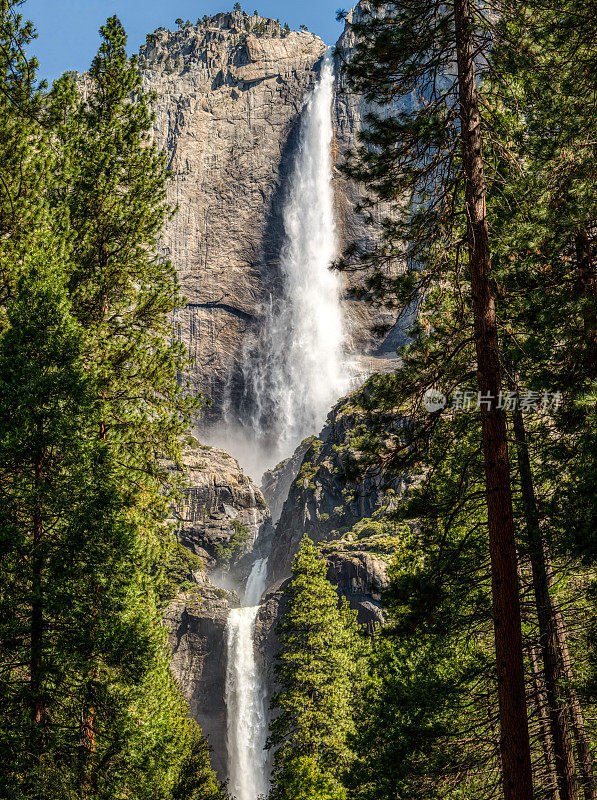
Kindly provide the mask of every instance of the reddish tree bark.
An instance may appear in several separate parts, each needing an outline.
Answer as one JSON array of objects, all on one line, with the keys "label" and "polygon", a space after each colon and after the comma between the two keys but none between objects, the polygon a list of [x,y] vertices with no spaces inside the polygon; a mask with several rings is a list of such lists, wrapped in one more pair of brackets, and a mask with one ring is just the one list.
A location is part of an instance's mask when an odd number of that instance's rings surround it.
[{"label": "reddish tree bark", "polygon": [[[579,769],[585,800],[597,800],[597,788],[595,782],[590,742],[583,716],[579,699],[575,687],[575,680],[568,648],[566,627],[561,613],[555,604],[556,631],[558,646],[565,678],[564,691],[571,718],[571,724],[577,751]],[[551,582],[552,573],[549,552],[546,552],[548,576]]]},{"label": "reddish tree bark", "polygon": [[[33,753],[39,755],[43,749],[43,730],[47,709],[43,691],[43,636],[44,632],[43,599],[43,567],[44,561],[42,549],[43,535],[43,520],[38,498],[33,513],[32,583],[31,621],[30,634],[30,685],[31,707],[31,745]],[[43,475],[43,457],[41,453],[35,462],[35,489],[39,490]]]},{"label": "reddish tree bark", "polygon": [[498,407],[501,377],[495,303],[490,281],[490,252],[486,210],[486,198],[482,148],[482,133],[475,74],[475,48],[470,0],[455,0],[454,8],[461,132],[473,313],[479,391],[486,401],[481,404],[482,439],[485,468],[489,537],[492,577],[492,593],[500,720],[502,775],[505,800],[531,800],[533,796],[531,760],[524,678],[520,604],[505,412]]},{"label": "reddish tree bark", "polygon": [[547,788],[553,800],[559,800],[557,775],[555,767],[555,756],[553,750],[553,742],[550,735],[549,715],[546,710],[547,704],[541,678],[538,649],[535,643],[531,643],[529,650],[529,655],[531,666],[533,696],[538,715],[539,735],[545,764],[546,776],[549,782]]}]

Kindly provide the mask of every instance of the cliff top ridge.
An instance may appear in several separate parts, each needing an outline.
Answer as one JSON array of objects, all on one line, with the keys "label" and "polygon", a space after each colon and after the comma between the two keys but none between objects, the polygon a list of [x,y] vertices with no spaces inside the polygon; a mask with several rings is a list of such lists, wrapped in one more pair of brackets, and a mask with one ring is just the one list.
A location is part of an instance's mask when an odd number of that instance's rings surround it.
[{"label": "cliff top ridge", "polygon": [[302,26],[299,31],[292,31],[287,24],[255,13],[251,14],[237,8],[229,12],[223,12],[210,16],[205,15],[194,23],[180,19],[176,20],[177,30],[171,30],[161,27],[147,35],[145,44],[139,48],[139,67],[152,69],[157,67],[170,71],[177,71],[194,62],[210,61],[210,55],[222,47],[225,51],[235,50],[246,45],[249,49],[268,50],[273,46],[276,52],[291,52],[323,45],[322,39]]},{"label": "cliff top ridge", "polygon": [[176,19],[177,30],[169,30],[161,26],[146,36],[146,44],[140,47],[140,59],[149,58],[156,45],[167,45],[171,46],[182,45],[190,40],[217,41],[231,36],[238,37],[241,42],[249,35],[259,38],[285,38],[291,35],[299,35],[312,38],[320,38],[307,30],[306,26],[301,26],[299,31],[294,31],[285,23],[254,13],[250,14],[240,9],[235,9],[229,12],[221,12],[212,16],[204,15],[194,23],[189,20]]}]

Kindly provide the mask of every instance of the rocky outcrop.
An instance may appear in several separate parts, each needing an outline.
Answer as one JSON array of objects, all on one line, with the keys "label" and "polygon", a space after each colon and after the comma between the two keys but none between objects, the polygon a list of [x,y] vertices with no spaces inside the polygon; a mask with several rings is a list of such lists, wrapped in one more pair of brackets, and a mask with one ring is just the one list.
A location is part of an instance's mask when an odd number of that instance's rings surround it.
[{"label": "rocky outcrop", "polygon": [[244,474],[238,462],[225,451],[194,442],[183,451],[183,462],[188,487],[185,492],[183,500],[176,508],[176,517],[179,527],[178,537],[181,543],[203,558],[208,568],[213,569],[217,566],[227,566],[237,561],[251,549],[256,539],[271,527],[271,517],[262,493],[249,477]]},{"label": "rocky outcrop", "polygon": [[297,476],[292,484],[274,533],[271,556],[268,567],[271,582],[289,576],[293,558],[305,533],[315,542],[319,543],[335,539],[359,520],[370,517],[380,508],[388,492],[401,493],[407,484],[403,476],[388,474],[377,467],[361,472],[353,470],[355,459],[358,455],[351,442],[351,434],[362,416],[355,402],[356,395],[344,399],[337,404],[328,417],[326,424],[319,437],[312,437]]},{"label": "rocky outcrop", "polygon": [[215,587],[206,580],[192,590],[179,595],[169,604],[164,617],[169,636],[169,643],[172,654],[171,667],[190,709],[192,717],[199,723],[210,744],[212,763],[221,778],[226,775],[226,710],[224,702],[226,667],[226,624],[230,608],[239,605],[238,596]]},{"label": "rocky outcrop", "polygon": [[357,542],[339,541],[322,546],[322,553],[328,564],[327,579],[337,587],[339,593],[346,598],[352,608],[357,611],[357,621],[371,632],[378,626],[383,625],[382,593],[388,588],[387,560],[372,547],[365,542]]},{"label": "rocky outcrop", "polygon": [[262,601],[255,625],[255,647],[260,656],[262,669],[268,691],[268,697],[272,694],[275,683],[275,669],[276,656],[279,650],[279,641],[276,630],[276,626],[283,615],[287,605],[285,591],[291,579],[286,579],[272,585],[263,596]]},{"label": "rocky outcrop", "polygon": [[287,499],[290,488],[299,470],[306,452],[315,437],[309,437],[298,446],[292,456],[284,460],[273,468],[265,472],[262,478],[261,489],[270,510],[273,525],[277,522],[281,514],[284,503]]}]

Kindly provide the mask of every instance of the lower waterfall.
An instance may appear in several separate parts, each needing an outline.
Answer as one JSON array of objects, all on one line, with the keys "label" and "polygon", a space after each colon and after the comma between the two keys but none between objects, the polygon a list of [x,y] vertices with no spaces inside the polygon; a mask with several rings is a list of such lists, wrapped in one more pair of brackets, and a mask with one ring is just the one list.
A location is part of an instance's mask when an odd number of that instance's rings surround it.
[{"label": "lower waterfall", "polygon": [[267,736],[267,724],[264,704],[265,694],[263,682],[255,659],[254,632],[261,596],[265,588],[267,569],[267,559],[258,559],[254,564],[246,586],[242,607],[231,610],[227,625],[227,660],[226,683],[227,733],[229,788],[231,795],[238,800],[255,800],[269,791],[266,770],[267,753],[264,748]]}]

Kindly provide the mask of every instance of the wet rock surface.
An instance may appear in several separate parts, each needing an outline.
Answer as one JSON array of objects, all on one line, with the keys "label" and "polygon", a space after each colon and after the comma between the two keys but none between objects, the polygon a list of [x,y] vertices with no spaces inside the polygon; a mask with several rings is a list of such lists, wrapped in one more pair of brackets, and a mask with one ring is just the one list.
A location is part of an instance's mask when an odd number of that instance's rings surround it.
[{"label": "wet rock surface", "polygon": [[261,489],[270,510],[273,525],[277,522],[282,512],[283,505],[287,498],[291,486],[300,468],[307,450],[314,437],[310,437],[302,442],[296,449],[292,456],[284,460],[273,468],[265,472],[262,479]]},{"label": "wet rock surface", "polygon": [[402,476],[389,474],[377,468],[373,468],[353,477],[352,463],[357,454],[350,440],[352,432],[361,415],[351,396],[337,403],[332,411],[321,434],[311,440],[296,478],[293,482],[275,530],[269,564],[269,575],[272,582],[290,575],[293,558],[305,533],[317,544],[339,538],[338,533],[364,518],[372,516],[383,504],[389,490],[399,495],[407,485]]}]

